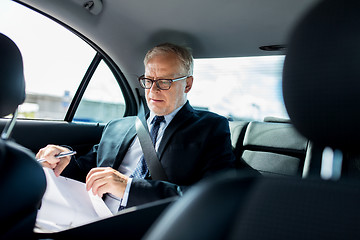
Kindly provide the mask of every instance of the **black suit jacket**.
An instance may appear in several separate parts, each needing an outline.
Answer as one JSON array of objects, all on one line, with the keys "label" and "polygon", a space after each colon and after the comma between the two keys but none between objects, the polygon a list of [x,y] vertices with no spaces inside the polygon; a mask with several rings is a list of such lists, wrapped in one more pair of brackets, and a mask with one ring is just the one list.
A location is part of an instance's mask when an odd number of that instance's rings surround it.
[{"label": "black suit jacket", "polygon": [[[149,179],[133,179],[130,191],[127,207],[133,206],[160,199],[178,195],[181,195],[184,187],[189,186],[197,182],[201,179],[213,173],[235,166],[235,158],[233,154],[230,139],[230,133],[227,119],[214,113],[204,111],[194,110],[187,102],[179,111],[167,127],[162,138],[158,151],[159,159],[168,177],[168,181],[156,181]],[[110,167],[118,169],[128,149],[136,135],[135,123],[136,117],[127,117],[111,121],[104,129],[100,143],[94,147],[88,154],[73,161],[81,168],[85,175],[92,167]]]}]

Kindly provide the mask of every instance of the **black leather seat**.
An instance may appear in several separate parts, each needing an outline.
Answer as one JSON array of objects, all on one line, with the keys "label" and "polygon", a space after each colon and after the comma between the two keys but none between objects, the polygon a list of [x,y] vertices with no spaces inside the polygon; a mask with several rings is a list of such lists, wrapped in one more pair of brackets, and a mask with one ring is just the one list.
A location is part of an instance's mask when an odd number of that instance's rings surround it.
[{"label": "black leather seat", "polygon": [[[145,240],[181,239],[360,239],[359,225],[360,221],[360,181],[352,176],[343,176],[337,181],[320,179],[321,151],[326,146],[340,150],[358,159],[360,142],[360,125],[358,121],[360,113],[358,106],[360,102],[360,73],[359,69],[360,57],[360,28],[360,2],[356,0],[324,0],[318,4],[299,22],[290,38],[287,55],[284,66],[283,81],[284,100],[291,120],[300,133],[313,142],[317,149],[311,158],[311,167],[316,169],[308,179],[246,176],[238,172],[231,172],[199,184],[192,188],[165,213],[146,235]],[[344,158],[345,165],[349,162],[351,158]],[[355,174],[360,172],[354,169]],[[317,174],[318,178],[312,178]]]},{"label": "black leather seat", "polygon": [[0,239],[29,239],[33,238],[33,230],[39,205],[46,188],[46,179],[41,167],[36,161],[33,153],[8,139],[16,120],[18,106],[25,101],[25,85],[23,71],[23,65],[21,53],[13,41],[1,33],[0,35],[0,116],[3,117],[12,113],[13,117],[9,122],[3,131],[0,141],[0,191],[1,195],[0,200]]}]

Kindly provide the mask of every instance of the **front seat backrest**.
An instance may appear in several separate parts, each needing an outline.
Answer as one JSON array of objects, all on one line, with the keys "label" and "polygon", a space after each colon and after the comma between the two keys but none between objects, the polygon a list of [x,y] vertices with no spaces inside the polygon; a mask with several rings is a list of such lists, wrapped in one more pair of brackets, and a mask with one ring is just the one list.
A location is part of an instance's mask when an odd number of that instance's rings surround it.
[{"label": "front seat backrest", "polygon": [[23,72],[23,65],[21,53],[13,41],[6,36],[0,33],[0,118],[13,113],[13,117],[9,122],[10,126],[6,126],[0,140],[0,190],[1,194],[0,201],[0,239],[29,239],[33,237],[33,230],[39,205],[46,188],[46,181],[44,173],[41,167],[34,158],[34,154],[27,149],[7,139],[11,132],[16,116],[18,106],[25,101],[25,84]]},{"label": "front seat backrest", "polygon": [[1,44],[0,53],[0,79],[1,77],[0,86],[0,116],[5,116],[14,112],[17,107],[24,102],[25,98],[25,84],[23,72],[23,67],[22,56],[19,49],[17,47],[6,35],[0,34],[0,40]]},{"label": "front seat backrest", "polygon": [[342,172],[343,176],[348,175],[360,175],[359,164],[354,156],[359,157],[360,135],[360,126],[357,122],[360,117],[359,105],[360,101],[360,73],[359,69],[360,57],[360,32],[357,27],[360,23],[360,2],[355,0],[332,0],[327,2],[325,1],[312,11],[308,13],[292,34],[288,48],[283,71],[283,93],[285,105],[289,115],[295,127],[306,137],[311,140],[314,146],[310,164],[310,169],[312,176],[319,176],[322,150],[326,147],[341,150],[344,157]]}]

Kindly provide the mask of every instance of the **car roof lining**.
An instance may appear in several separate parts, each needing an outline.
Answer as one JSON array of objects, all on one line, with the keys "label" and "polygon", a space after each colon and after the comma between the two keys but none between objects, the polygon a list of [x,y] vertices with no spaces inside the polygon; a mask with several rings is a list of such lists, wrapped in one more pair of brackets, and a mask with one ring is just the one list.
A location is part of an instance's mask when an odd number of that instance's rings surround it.
[{"label": "car roof lining", "polygon": [[102,12],[96,16],[83,7],[85,0],[59,0],[55,1],[41,0],[17,0],[17,2],[23,3],[49,15],[85,36],[100,49],[107,53],[120,68],[132,87],[139,87],[136,78],[144,72],[143,58],[147,50],[157,44],[168,41],[187,45],[193,49],[194,58],[209,58],[255,56],[277,55],[284,54],[284,51],[264,51],[259,49],[260,46],[269,45],[286,44],[288,33],[301,15],[318,0],[291,1],[287,0],[231,0],[224,1],[216,0],[187,0],[181,1],[169,0],[135,1],[122,0],[112,1],[102,0],[103,6]]}]

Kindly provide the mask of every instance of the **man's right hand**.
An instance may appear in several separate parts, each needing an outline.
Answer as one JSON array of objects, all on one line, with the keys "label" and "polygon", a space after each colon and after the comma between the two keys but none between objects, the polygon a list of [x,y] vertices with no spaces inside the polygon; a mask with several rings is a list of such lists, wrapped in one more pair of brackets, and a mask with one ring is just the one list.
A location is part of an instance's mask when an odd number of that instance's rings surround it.
[{"label": "man's right hand", "polygon": [[63,152],[66,152],[71,151],[68,148],[56,145],[47,145],[47,146],[39,150],[39,151],[36,155],[37,160],[38,159],[42,159],[46,160],[41,163],[42,167],[47,167],[53,169],[56,176],[59,176],[61,173],[69,163],[71,158],[71,156],[67,156],[59,158],[55,156]]}]

